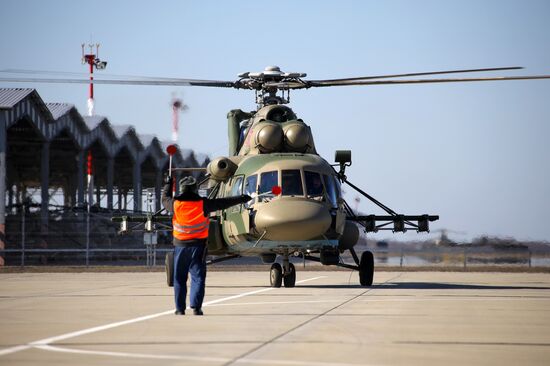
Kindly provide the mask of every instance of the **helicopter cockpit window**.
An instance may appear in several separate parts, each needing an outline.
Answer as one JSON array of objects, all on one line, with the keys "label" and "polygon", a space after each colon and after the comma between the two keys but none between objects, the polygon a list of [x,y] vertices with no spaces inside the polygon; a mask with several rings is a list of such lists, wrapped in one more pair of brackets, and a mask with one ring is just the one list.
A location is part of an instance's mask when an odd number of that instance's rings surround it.
[{"label": "helicopter cockpit window", "polygon": [[313,198],[322,199],[324,191],[321,176],[317,173],[313,172],[305,171],[305,179],[307,194],[307,198]]},{"label": "helicopter cockpit window", "polygon": [[245,183],[244,190],[244,194],[248,195],[254,198],[253,199],[244,205],[248,207],[255,202],[255,198],[257,190],[257,175],[251,175],[246,178]]},{"label": "helicopter cockpit window", "polygon": [[336,186],[336,182],[332,176],[324,175],[323,176],[324,182],[327,190],[327,194],[333,207],[337,207],[338,205],[339,191],[339,187]]},{"label": "helicopter cockpit window", "polygon": [[230,196],[238,196],[242,195],[242,186],[243,178],[242,176],[238,176],[233,179],[233,184],[232,184]]},{"label": "helicopter cockpit window", "polygon": [[301,177],[300,170],[282,170],[282,196],[303,196],[303,192],[302,181]]},{"label": "helicopter cockpit window", "polygon": [[[231,192],[230,190],[229,196],[233,197],[234,196],[238,196],[242,195],[243,187],[243,176],[237,176],[232,179]],[[241,205],[236,205],[231,207],[227,210],[230,212],[239,212],[241,208]]]},{"label": "helicopter cockpit window", "polygon": [[278,171],[271,171],[267,172],[261,173],[260,178],[260,182],[258,192],[260,195],[262,194],[269,193],[263,197],[268,198],[273,198],[269,194],[274,186],[278,186]]}]

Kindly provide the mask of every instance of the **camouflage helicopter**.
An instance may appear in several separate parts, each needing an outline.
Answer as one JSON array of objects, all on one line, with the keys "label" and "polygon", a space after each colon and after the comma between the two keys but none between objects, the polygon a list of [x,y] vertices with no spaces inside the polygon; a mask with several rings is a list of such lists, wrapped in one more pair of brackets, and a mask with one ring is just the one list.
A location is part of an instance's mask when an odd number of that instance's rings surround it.
[{"label": "camouflage helicopter", "polygon": [[[270,264],[270,284],[274,287],[295,287],[296,269],[289,259],[293,256],[359,271],[359,283],[364,286],[373,285],[374,257],[371,251],[364,251],[360,258],[354,249],[359,237],[359,225],[367,232],[376,232],[380,230],[429,232],[429,223],[439,219],[438,215],[402,215],[389,208],[349,181],[345,173],[351,162],[351,150],[336,151],[334,165],[328,162],[317,153],[311,128],[288,107],[290,90],[338,86],[513,80],[550,78],[550,75],[435,79],[399,79],[404,77],[473,72],[511,70],[521,67],[510,67],[442,71],[321,80],[305,80],[306,73],[286,73],[276,66],[268,66],[264,71],[241,73],[237,81],[223,81],[188,79],[94,80],[95,84],[114,84],[194,86],[232,88],[254,90],[256,94],[257,111],[245,112],[236,108],[227,114],[229,155],[212,160],[205,170],[206,176],[204,180],[210,198],[224,197],[247,194],[254,198],[247,203],[211,214],[208,243],[209,254],[219,256],[208,263],[214,263],[243,256],[259,256],[265,264]],[[341,184],[346,184],[385,211],[385,215],[357,215],[342,197]],[[155,223],[171,220],[159,212],[152,215],[115,217],[113,221],[121,222],[121,232],[127,231],[130,221],[144,226],[146,231],[154,230]],[[168,252],[165,262],[168,286],[173,282],[173,255]],[[69,79],[34,79],[25,81],[85,83],[89,80]],[[348,250],[356,264],[348,264],[341,261],[340,254]],[[174,168],[189,173],[203,168]],[[19,79],[0,78],[0,81],[23,81]],[[282,266],[276,260],[278,255],[282,258]]]},{"label": "camouflage helicopter", "polygon": [[[192,80],[183,80],[184,85],[220,87],[256,90],[257,111],[247,113],[237,108],[227,114],[229,155],[212,160],[206,168],[206,181],[210,198],[234,196],[247,194],[254,198],[250,202],[211,214],[208,244],[209,254],[222,256],[211,261],[213,263],[242,256],[260,256],[264,264],[270,264],[270,284],[274,287],[294,287],[296,280],[296,269],[289,257],[295,256],[329,265],[339,266],[359,271],[359,284],[369,286],[373,284],[374,261],[373,252],[364,251],[359,258],[354,248],[359,238],[358,223],[367,233],[380,230],[429,232],[429,223],[440,218],[436,215],[402,215],[392,210],[350,182],[345,175],[346,167],[351,166],[351,150],[336,151],[334,165],[329,163],[317,153],[311,128],[288,107],[290,90],[316,87],[404,83],[503,80],[545,78],[549,76],[462,79],[376,80],[372,79],[449,73],[506,70],[518,67],[487,69],[462,70],[311,81],[304,80],[305,73],[286,73],[276,66],[271,66],[258,73],[247,72],[239,75],[239,80],[235,82]],[[341,184],[346,184],[384,210],[386,215],[358,216],[342,197]],[[165,263],[168,285],[173,283],[173,256],[168,252]],[[352,254],[355,264],[343,263],[339,255],[347,250]],[[198,169],[176,168],[175,170],[192,171]],[[282,265],[276,262],[277,256],[282,257]]]}]

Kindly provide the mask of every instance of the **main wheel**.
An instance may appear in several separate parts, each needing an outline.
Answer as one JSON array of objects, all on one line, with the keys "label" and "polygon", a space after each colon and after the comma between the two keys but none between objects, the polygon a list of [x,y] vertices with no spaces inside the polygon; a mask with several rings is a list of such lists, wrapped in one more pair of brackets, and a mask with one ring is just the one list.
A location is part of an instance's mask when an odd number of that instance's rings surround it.
[{"label": "main wheel", "polygon": [[270,282],[271,286],[277,288],[281,287],[283,275],[282,277],[282,268],[280,264],[278,263],[273,263],[270,270]]},{"label": "main wheel", "polygon": [[359,274],[360,284],[363,286],[371,286],[373,282],[374,270],[374,258],[373,253],[369,251],[366,251],[362,253],[359,265]]},{"label": "main wheel", "polygon": [[289,263],[289,272],[284,274],[283,278],[284,286],[285,287],[295,287],[296,278],[296,274],[295,267],[293,263]]},{"label": "main wheel", "polygon": [[171,251],[166,253],[165,260],[165,270],[167,278],[167,284],[169,287],[173,287],[174,275],[174,253]]}]

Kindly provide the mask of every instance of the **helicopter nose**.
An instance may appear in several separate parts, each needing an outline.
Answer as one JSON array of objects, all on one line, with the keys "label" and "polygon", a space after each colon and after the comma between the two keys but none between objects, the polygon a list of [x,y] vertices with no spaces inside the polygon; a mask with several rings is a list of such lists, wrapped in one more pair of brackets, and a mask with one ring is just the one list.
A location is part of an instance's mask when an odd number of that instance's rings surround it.
[{"label": "helicopter nose", "polygon": [[331,216],[328,209],[322,203],[310,200],[295,198],[279,198],[258,207],[255,217],[255,224],[258,231],[262,232],[266,231],[264,238],[268,240],[279,240],[283,241],[302,240],[309,240],[318,237],[326,232],[329,228],[331,224]]}]

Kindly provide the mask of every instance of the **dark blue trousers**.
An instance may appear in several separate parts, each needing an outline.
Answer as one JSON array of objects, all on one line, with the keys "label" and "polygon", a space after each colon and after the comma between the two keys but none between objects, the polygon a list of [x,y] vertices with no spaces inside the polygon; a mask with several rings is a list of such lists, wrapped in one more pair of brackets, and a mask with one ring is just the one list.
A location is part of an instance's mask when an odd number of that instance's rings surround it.
[{"label": "dark blue trousers", "polygon": [[175,246],[174,257],[174,287],[176,310],[182,311],[186,309],[187,281],[189,272],[191,274],[190,297],[190,306],[197,309],[201,309],[205,293],[206,265],[206,245],[182,247],[184,246]]}]

